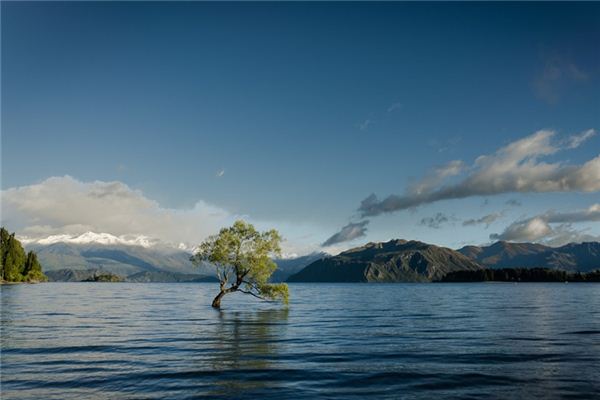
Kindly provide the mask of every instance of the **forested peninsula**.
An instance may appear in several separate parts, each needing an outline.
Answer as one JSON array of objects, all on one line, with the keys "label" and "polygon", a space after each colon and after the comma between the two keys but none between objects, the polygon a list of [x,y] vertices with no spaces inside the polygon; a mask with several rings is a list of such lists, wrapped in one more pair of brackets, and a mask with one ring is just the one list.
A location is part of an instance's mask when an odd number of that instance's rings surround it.
[{"label": "forested peninsula", "polygon": [[42,267],[38,261],[37,256],[33,251],[25,252],[19,240],[16,239],[14,233],[10,234],[3,226],[0,230],[0,251],[1,255],[0,276],[1,283],[22,282],[34,283],[47,281],[47,278],[42,271]]}]

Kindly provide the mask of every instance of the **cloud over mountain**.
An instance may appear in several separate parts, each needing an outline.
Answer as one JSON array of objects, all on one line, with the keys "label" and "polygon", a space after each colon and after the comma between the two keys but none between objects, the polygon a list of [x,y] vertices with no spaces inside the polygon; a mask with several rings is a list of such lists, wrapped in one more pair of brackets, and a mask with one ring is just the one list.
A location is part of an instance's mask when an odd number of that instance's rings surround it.
[{"label": "cloud over mountain", "polygon": [[[563,150],[576,148],[595,135],[595,131],[589,130],[561,141],[555,139],[555,131],[542,130],[502,147],[492,154],[478,157],[468,169],[462,161],[456,160],[426,176],[422,181],[410,187],[403,195],[391,195],[381,200],[373,194],[363,200],[359,208],[360,214],[364,217],[373,216],[412,208],[422,205],[444,200],[512,193],[551,192],[569,192],[573,191],[592,192],[600,190],[600,155],[580,165],[571,165],[561,161],[549,162],[542,160]],[[445,184],[447,177],[463,174],[456,182]]]},{"label": "cloud over mountain", "polygon": [[551,211],[529,218],[517,221],[509,225],[502,233],[490,235],[490,239],[494,240],[542,242],[553,245],[560,245],[575,241],[577,242],[599,240],[600,238],[596,236],[588,234],[584,231],[573,228],[572,224],[587,222],[596,222],[600,221],[600,204],[593,204],[587,209],[565,212],[557,212]]},{"label": "cloud over mountain", "polygon": [[356,223],[350,223],[345,226],[338,232],[333,235],[326,240],[322,245],[324,247],[330,246],[339,243],[353,240],[365,236],[367,231],[368,220],[364,220]]},{"label": "cloud over mountain", "polygon": [[154,239],[177,244],[181,242],[196,244],[208,235],[214,233],[220,228],[234,221],[236,216],[219,207],[199,201],[190,209],[173,209],[163,207],[153,200],[146,197],[141,191],[133,189],[120,181],[106,182],[101,181],[83,182],[69,176],[49,178],[37,184],[7,189],[2,191],[2,223],[10,226],[21,234],[31,238],[41,238],[53,235],[79,235],[86,232],[108,232],[115,236],[138,235],[147,235]]}]

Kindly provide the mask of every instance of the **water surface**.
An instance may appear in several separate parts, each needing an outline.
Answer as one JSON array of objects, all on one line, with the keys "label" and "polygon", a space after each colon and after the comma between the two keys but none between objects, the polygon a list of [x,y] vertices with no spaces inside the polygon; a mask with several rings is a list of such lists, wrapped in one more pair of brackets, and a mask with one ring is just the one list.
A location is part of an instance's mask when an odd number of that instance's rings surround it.
[{"label": "water surface", "polygon": [[2,286],[1,293],[2,316],[1,355],[2,399],[143,399],[223,397],[260,399],[277,398],[406,398],[592,398],[600,394],[600,284],[483,284],[290,284],[292,302],[288,308],[262,303],[242,294],[225,297],[222,312],[209,308],[216,289],[215,284],[50,283],[46,284]]}]

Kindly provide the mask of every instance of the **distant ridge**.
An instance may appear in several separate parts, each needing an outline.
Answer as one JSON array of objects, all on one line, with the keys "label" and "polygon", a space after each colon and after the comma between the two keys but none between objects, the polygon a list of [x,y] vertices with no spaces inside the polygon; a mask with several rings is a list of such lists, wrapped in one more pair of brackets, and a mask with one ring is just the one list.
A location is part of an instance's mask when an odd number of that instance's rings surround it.
[{"label": "distant ridge", "polygon": [[[48,273],[51,281],[81,281],[99,274],[113,274],[118,275],[131,282],[176,282],[211,281],[216,279],[214,270],[208,263],[196,268],[189,259],[193,251],[188,249],[183,250],[162,244],[143,240],[143,236],[132,238],[117,237],[113,235],[89,232],[80,236],[64,235],[56,235],[45,239],[31,240],[27,241],[27,248],[36,251],[43,267],[44,272]],[[303,256],[275,260],[278,267],[271,279],[275,282],[283,282],[291,275],[317,259],[328,256],[324,253],[314,253]]]},{"label": "distant ridge", "polygon": [[46,245],[36,244],[30,244],[26,247],[37,252],[45,272],[62,269],[81,270],[100,270],[122,276],[128,276],[140,272],[149,271],[158,272],[162,271],[187,274],[208,274],[209,270],[206,265],[200,268],[195,267],[189,260],[191,253],[171,248],[158,248],[133,245],[90,243],[85,244],[57,242]]},{"label": "distant ridge", "polygon": [[398,239],[379,243],[371,243],[345,251],[336,256],[316,260],[305,268],[288,278],[288,282],[425,282],[441,280],[446,274],[461,271],[474,271],[490,268],[545,268],[575,272],[589,272],[600,268],[600,242],[572,243],[555,248],[533,243],[514,243],[501,241],[488,246],[465,246],[457,251],[421,242]]},{"label": "distant ridge", "polygon": [[496,269],[503,268],[545,268],[558,269],[573,272],[588,272],[600,268],[600,242],[571,243],[557,248],[545,246],[540,244],[524,243],[516,243],[500,241],[488,246],[466,246],[458,250],[461,253],[477,262],[484,267]]},{"label": "distant ridge", "polygon": [[[425,282],[441,279],[447,272],[488,268],[546,268],[576,272],[589,272],[600,268],[600,242],[571,243],[560,247],[553,247],[532,243],[517,243],[500,241],[487,246],[466,246],[456,251],[451,249],[418,241],[398,239],[386,242],[372,243],[351,249],[334,256],[323,253],[313,253],[303,256],[274,260],[279,267],[272,277],[273,282],[410,282]],[[82,280],[90,276],[86,271],[111,273],[125,277],[137,276],[134,281],[155,282],[176,282],[200,279],[205,276],[214,276],[214,270],[207,264],[197,268],[189,260],[191,251],[143,240],[143,236],[128,238],[89,232],[80,236],[58,235],[25,243],[27,250],[34,250],[37,254],[44,271],[54,280]],[[55,270],[72,270],[74,275],[64,271],[53,275]],[[131,240],[133,244],[123,244],[122,240]]]},{"label": "distant ridge", "polygon": [[[180,282],[218,282],[217,278],[213,276],[202,275],[198,274],[186,274],[162,271],[143,271],[128,276],[116,275],[122,278],[123,281],[128,282],[142,283],[157,282],[171,283]],[[46,272],[50,282],[80,282],[93,280],[94,277],[109,274],[105,271],[96,269],[88,270],[61,269]]]},{"label": "distant ridge", "polygon": [[271,282],[284,282],[292,275],[298,272],[314,261],[325,258],[330,257],[328,253],[317,252],[302,256],[284,259],[273,259],[277,265],[277,269],[271,277]]},{"label": "distant ridge", "polygon": [[449,272],[463,270],[477,270],[483,268],[478,264],[462,254],[454,250],[417,241],[409,241],[400,239],[379,243],[369,243],[364,246],[351,249],[332,257],[320,259],[312,263],[302,270],[288,278],[288,282],[429,282],[433,280],[439,280]]}]

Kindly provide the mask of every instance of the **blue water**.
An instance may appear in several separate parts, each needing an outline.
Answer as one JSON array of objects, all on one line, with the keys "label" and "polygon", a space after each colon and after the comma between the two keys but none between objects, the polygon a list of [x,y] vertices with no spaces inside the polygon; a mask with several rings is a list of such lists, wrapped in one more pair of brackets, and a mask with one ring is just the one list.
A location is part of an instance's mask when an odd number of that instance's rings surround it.
[{"label": "blue water", "polygon": [[279,398],[307,399],[318,398],[482,398],[598,398],[600,393],[600,284],[290,284],[292,302],[287,309],[239,294],[225,297],[222,312],[209,308],[216,284],[52,283],[1,287],[2,322],[1,343],[1,399],[160,399],[218,397],[258,399]]}]

